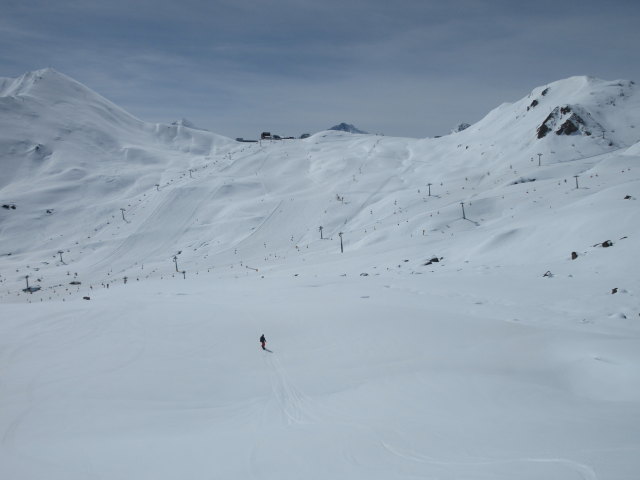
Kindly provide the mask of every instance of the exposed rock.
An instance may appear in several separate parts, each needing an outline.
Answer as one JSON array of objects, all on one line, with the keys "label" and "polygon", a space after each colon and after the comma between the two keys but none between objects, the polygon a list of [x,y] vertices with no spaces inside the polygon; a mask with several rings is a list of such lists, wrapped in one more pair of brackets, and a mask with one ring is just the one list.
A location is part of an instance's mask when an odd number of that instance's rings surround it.
[{"label": "exposed rock", "polygon": [[575,251],[571,253],[571,257],[573,261],[574,260],[578,258],[578,256],[577,251],[576,253]]},{"label": "exposed rock", "polygon": [[515,185],[525,183],[534,182],[537,180],[534,178],[528,178],[522,177],[512,183],[511,185]]},{"label": "exposed rock", "polygon": [[548,116],[544,123],[540,125],[537,130],[537,138],[540,139],[546,136],[550,129],[547,125],[546,123],[549,118]]},{"label": "exposed rock", "polygon": [[434,263],[438,263],[441,259],[440,259],[437,257],[432,257],[429,261],[422,265],[426,266],[430,265]]},{"label": "exposed rock", "polygon": [[563,123],[560,127],[555,133],[558,135],[570,135],[578,131],[578,127],[576,123],[584,124],[584,123],[580,117],[575,116],[575,120],[569,119]]},{"label": "exposed rock", "polygon": [[554,131],[558,135],[565,135],[582,134],[590,137],[592,130],[604,130],[601,126],[591,118],[590,113],[578,106],[564,105],[566,106],[557,107],[549,114],[537,130],[537,138],[541,139],[547,135],[550,131]]},{"label": "exposed rock", "polygon": [[471,126],[469,123],[464,122],[459,124],[452,130],[452,133],[457,133],[462,131],[465,130]]}]

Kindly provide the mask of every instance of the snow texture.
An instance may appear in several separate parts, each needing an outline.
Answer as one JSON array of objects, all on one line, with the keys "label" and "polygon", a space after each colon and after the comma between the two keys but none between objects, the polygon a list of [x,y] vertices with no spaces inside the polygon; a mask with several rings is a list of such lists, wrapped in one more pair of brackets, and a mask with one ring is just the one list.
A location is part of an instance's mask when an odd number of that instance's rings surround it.
[{"label": "snow texture", "polygon": [[[518,102],[502,105],[465,130],[438,139],[408,139],[325,131],[304,139],[241,144],[181,122],[170,125],[144,123],[79,83],[49,68],[0,82],[0,392],[0,478],[16,480],[154,479],[355,479],[631,480],[640,472],[640,207],[640,93],[633,82],[574,77],[542,86]],[[562,125],[565,105],[584,120],[591,134],[537,136],[539,128],[554,111],[553,132]],[[264,332],[271,353],[261,350],[258,338]]]}]

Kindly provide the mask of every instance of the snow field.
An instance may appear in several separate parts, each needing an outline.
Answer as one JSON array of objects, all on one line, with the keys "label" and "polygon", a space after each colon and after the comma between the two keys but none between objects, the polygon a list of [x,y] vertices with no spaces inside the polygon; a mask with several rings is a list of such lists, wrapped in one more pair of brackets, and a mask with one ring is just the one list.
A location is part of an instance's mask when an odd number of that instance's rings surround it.
[{"label": "snow field", "polygon": [[[1,338],[14,337],[15,346],[2,348],[5,386],[4,415],[3,470],[31,477],[96,478],[171,478],[179,471],[194,478],[241,477],[319,478],[331,474],[341,477],[401,478],[424,475],[484,478],[584,478],[585,472],[598,471],[598,478],[626,478],[636,462],[625,454],[633,443],[634,428],[628,423],[638,412],[637,340],[599,331],[603,325],[562,317],[551,296],[546,307],[527,306],[530,313],[519,318],[524,305],[501,301],[491,285],[503,282],[504,297],[513,299],[520,285],[505,285],[500,272],[489,274],[486,288],[468,295],[463,281],[476,284],[475,275],[452,275],[423,281],[419,291],[409,277],[390,278],[349,276],[336,279],[247,278],[203,284],[194,280],[168,282],[154,281],[110,291],[91,303],[12,304]],[[256,336],[265,331],[272,354],[260,351]],[[536,314],[557,319],[554,323],[534,318]]]},{"label": "snow field", "polygon": [[[634,84],[575,77],[534,90],[527,99],[501,106],[467,130],[442,138],[420,140],[324,132],[302,140],[240,145],[186,124],[154,125],[143,123],[69,78],[47,70],[0,82],[0,158],[8,173],[0,179],[1,200],[17,207],[0,211],[0,478],[38,479],[309,478],[572,479],[629,480],[639,471],[640,350],[638,258],[640,178],[638,174],[638,97]],[[536,138],[536,128],[558,104],[588,110],[607,135]],[[23,292],[26,275],[43,289],[30,295]],[[259,334],[265,333],[271,353],[259,349]]]}]

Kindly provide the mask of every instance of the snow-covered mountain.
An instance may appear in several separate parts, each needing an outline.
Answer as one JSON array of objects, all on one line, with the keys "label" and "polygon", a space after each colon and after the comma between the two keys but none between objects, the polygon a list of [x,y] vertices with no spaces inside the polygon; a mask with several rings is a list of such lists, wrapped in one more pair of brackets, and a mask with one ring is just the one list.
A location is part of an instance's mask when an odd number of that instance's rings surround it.
[{"label": "snow-covered mountain", "polygon": [[[637,433],[640,429],[640,281],[638,276],[640,237],[640,94],[634,82],[573,77],[536,88],[526,98],[499,106],[474,125],[441,138],[412,139],[323,131],[303,140],[241,144],[182,122],[169,125],[145,123],[64,74],[48,69],[0,81],[0,447],[0,478],[84,479],[89,478],[352,478],[631,479],[640,469]],[[263,332],[273,353],[263,352],[256,341]]]},{"label": "snow-covered mountain", "polygon": [[[4,240],[15,245],[16,238],[10,238],[9,232],[27,232],[37,224],[38,236],[24,235],[17,243],[27,250],[42,246],[42,238],[59,235],[61,225],[78,222],[87,217],[107,217],[107,211],[116,211],[131,199],[163,185],[178,172],[196,168],[219,151],[234,143],[231,140],[208,132],[190,128],[181,123],[169,125],[144,123],[79,83],[51,69],[28,73],[17,79],[0,79],[0,151],[3,174],[0,180],[2,203],[11,202],[19,208],[18,215],[0,219]],[[13,251],[4,244],[4,251]]]},{"label": "snow-covered mountain", "polygon": [[345,132],[355,134],[367,134],[367,132],[361,130],[354,126],[355,125],[344,123],[344,122],[329,128],[329,130]]}]

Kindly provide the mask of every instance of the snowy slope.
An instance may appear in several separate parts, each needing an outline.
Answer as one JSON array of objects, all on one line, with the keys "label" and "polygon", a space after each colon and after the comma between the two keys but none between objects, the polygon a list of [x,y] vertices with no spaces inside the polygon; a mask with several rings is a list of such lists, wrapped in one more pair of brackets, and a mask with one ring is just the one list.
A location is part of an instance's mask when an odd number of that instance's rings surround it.
[{"label": "snowy slope", "polygon": [[[438,139],[406,139],[325,131],[306,139],[240,144],[187,124],[157,125],[142,122],[80,84],[50,69],[0,81],[0,160],[4,173],[0,184],[0,242],[0,477],[21,479],[150,478],[345,478],[630,479],[640,470],[640,312],[638,271],[640,174],[640,95],[634,83],[575,77],[542,86],[517,103],[501,105],[468,129]],[[273,353],[261,352],[257,339],[263,332]],[[27,277],[40,291],[23,293]]]},{"label": "snowy slope", "polygon": [[[210,133],[178,125],[145,124],[75,81],[51,69],[29,73],[13,81],[6,79],[0,82],[0,127],[3,133],[0,143],[3,173],[1,182],[3,203],[16,204],[16,214],[0,217],[3,239],[25,251],[41,248],[65,248],[63,244],[47,243],[47,239],[74,234],[87,240],[90,234],[81,219],[94,218],[92,231],[102,228],[111,211],[120,213],[120,208],[127,208],[130,200],[152,190],[187,169],[204,168],[206,160],[234,143],[230,140]],[[3,253],[20,253],[2,244]],[[11,232],[27,233],[16,238]]]}]

